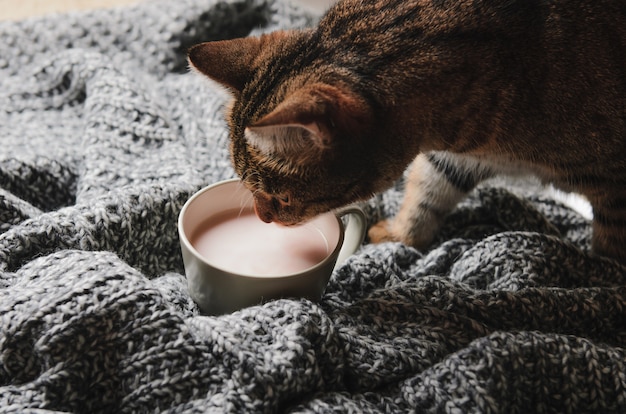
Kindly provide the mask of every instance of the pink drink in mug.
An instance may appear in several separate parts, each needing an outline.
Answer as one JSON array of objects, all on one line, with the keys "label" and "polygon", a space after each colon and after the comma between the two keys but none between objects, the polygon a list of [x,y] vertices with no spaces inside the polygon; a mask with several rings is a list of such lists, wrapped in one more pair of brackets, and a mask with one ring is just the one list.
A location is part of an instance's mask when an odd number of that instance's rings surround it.
[{"label": "pink drink in mug", "polygon": [[243,210],[231,210],[211,217],[193,234],[191,242],[194,247],[208,262],[221,269],[236,273],[257,276],[274,276],[287,275],[303,271],[322,261],[330,252],[328,242],[322,232],[312,224],[308,223],[293,227],[287,227],[274,223],[265,223],[258,218],[252,208]]}]

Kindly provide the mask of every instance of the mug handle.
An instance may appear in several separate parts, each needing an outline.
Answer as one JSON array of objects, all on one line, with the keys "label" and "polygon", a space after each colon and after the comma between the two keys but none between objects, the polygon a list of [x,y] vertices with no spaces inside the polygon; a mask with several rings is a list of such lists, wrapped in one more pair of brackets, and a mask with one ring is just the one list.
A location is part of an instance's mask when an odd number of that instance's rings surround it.
[{"label": "mug handle", "polygon": [[345,226],[344,239],[343,244],[338,255],[333,271],[342,265],[345,260],[355,252],[360,246],[362,244],[366,234],[367,226],[367,220],[364,212],[362,208],[355,204],[354,204],[335,210],[335,215],[340,218],[348,215],[348,220]]}]

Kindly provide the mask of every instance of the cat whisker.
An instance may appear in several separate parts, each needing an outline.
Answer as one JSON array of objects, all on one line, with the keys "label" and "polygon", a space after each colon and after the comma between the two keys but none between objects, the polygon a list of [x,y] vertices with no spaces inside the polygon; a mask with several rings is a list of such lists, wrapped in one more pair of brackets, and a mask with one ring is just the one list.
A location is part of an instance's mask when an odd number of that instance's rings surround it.
[{"label": "cat whisker", "polygon": [[245,199],[243,197],[241,200],[240,207],[238,215],[239,218],[243,214],[244,210],[246,210],[248,205],[253,197],[250,193]]},{"label": "cat whisker", "polygon": [[[237,191],[233,191],[229,197],[228,201],[229,203],[232,202],[237,195],[239,191],[240,190],[241,190],[242,183],[240,182],[238,183],[237,184]],[[241,205],[241,202],[240,203]]]},{"label": "cat whisker", "polygon": [[231,201],[239,191],[243,191],[244,195],[240,198],[239,203],[239,210],[238,217],[240,217],[250,204],[254,196],[251,192],[248,191],[242,179],[237,184],[237,190],[231,196]]}]

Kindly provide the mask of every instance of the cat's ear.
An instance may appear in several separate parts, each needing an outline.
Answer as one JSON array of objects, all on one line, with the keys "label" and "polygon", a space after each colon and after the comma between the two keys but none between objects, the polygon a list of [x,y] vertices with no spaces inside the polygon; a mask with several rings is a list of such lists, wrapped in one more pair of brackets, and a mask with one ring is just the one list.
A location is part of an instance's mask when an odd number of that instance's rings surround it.
[{"label": "cat's ear", "polygon": [[260,52],[261,42],[259,38],[253,37],[201,43],[190,48],[188,52],[188,60],[192,68],[236,92],[240,92],[250,77],[250,70],[252,62]]},{"label": "cat's ear", "polygon": [[206,76],[220,83],[234,92],[241,92],[246,84],[250,79],[256,66],[254,62],[263,60],[263,54],[270,51],[290,38],[298,35],[299,31],[279,30],[256,37],[249,37],[234,39],[201,43],[190,48],[188,52],[188,61],[191,67]]},{"label": "cat's ear", "polygon": [[274,127],[299,127],[308,131],[313,144],[319,148],[327,148],[331,143],[339,129],[351,136],[357,136],[369,118],[370,110],[364,99],[345,88],[322,83],[315,83],[299,89],[290,95],[271,112],[252,124],[251,128]]}]

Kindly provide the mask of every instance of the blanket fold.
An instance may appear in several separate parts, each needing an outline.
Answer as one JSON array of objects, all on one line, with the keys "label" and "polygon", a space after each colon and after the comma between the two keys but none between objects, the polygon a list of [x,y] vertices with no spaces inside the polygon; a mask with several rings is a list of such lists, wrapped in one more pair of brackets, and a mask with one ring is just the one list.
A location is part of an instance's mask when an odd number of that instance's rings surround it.
[{"label": "blanket fold", "polygon": [[[590,253],[591,223],[532,180],[493,180],[481,185],[449,215],[433,246],[421,252],[399,243],[365,244],[334,273],[319,304],[297,298],[277,300],[218,317],[203,316],[188,295],[176,228],[177,216],[185,201],[201,187],[234,176],[228,153],[228,136],[224,114],[229,98],[226,92],[202,77],[187,73],[185,51],[193,43],[313,25],[316,18],[282,1],[246,0],[157,0],[119,8],[47,16],[0,24],[0,413],[279,412],[494,412],[626,412],[626,272],[622,265]],[[402,179],[394,187],[363,204],[370,224],[395,214],[402,198]]]}]

